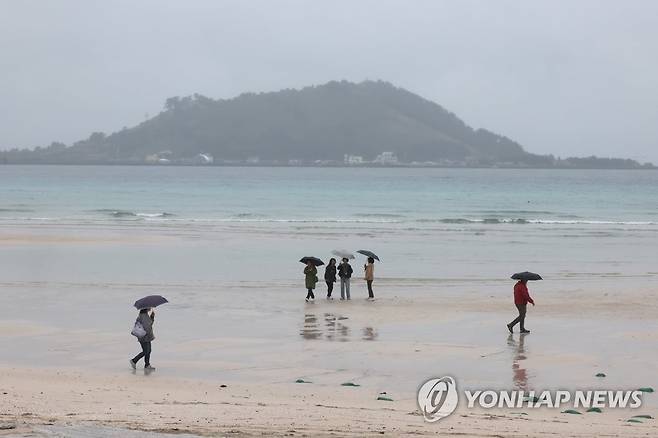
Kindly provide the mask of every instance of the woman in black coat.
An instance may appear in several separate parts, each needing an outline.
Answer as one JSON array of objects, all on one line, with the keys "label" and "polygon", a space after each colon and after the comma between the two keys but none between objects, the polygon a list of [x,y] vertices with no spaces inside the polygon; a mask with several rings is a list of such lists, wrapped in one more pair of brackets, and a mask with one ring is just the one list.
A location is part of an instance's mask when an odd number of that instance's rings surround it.
[{"label": "woman in black coat", "polygon": [[328,288],[327,291],[327,299],[332,300],[331,294],[332,294],[334,284],[336,281],[336,258],[331,258],[328,265],[326,266],[324,276]]}]

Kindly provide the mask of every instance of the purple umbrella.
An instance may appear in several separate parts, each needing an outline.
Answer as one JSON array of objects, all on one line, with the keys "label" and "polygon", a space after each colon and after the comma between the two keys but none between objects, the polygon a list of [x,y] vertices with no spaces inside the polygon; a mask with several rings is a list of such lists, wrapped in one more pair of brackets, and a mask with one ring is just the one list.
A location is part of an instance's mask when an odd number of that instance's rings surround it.
[{"label": "purple umbrella", "polygon": [[164,303],[168,303],[167,299],[159,295],[150,295],[152,296],[147,296],[136,301],[134,305],[137,309],[154,308]]}]

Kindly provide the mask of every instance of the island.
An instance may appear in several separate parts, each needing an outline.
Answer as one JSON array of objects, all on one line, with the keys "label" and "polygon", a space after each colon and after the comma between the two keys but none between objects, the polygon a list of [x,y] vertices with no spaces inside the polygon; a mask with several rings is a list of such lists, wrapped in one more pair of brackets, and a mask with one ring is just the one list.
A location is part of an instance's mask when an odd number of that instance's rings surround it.
[{"label": "island", "polygon": [[0,152],[0,164],[85,164],[108,165],[311,166],[452,167],[654,169],[653,165],[628,159],[591,157],[559,157],[529,153],[514,140],[487,130],[472,128],[454,114],[436,103],[384,81],[366,81],[359,83],[332,81],[322,85],[260,93],[245,93],[231,99],[212,99],[198,94],[167,99],[161,112],[136,126],[108,134],[97,132],[71,145],[55,142],[46,147],[16,148]]}]

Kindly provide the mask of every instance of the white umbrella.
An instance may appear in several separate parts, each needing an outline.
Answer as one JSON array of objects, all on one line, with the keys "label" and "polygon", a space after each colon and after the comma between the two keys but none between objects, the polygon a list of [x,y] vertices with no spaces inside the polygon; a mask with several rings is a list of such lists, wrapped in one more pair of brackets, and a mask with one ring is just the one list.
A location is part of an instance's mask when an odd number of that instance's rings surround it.
[{"label": "white umbrella", "polygon": [[341,258],[346,258],[350,260],[355,259],[355,255],[350,252],[346,250],[335,250],[331,252],[334,255]]}]

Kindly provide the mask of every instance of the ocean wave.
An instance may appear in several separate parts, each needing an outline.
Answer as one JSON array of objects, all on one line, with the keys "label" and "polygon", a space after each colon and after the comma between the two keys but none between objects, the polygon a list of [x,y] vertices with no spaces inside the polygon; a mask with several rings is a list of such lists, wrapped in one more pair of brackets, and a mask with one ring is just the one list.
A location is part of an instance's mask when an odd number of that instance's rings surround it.
[{"label": "ocean wave", "polygon": [[[236,218],[219,218],[217,219],[189,219],[193,221],[207,221],[226,222],[249,223],[319,223],[344,223],[367,224],[396,224],[402,222],[397,220],[378,219],[372,218],[366,219],[344,218]],[[180,219],[184,221],[188,219]]]},{"label": "ocean wave", "polygon": [[[410,218],[380,217],[376,216],[368,217],[336,217],[300,218],[270,217],[249,213],[238,214],[230,217],[185,217],[166,212],[157,213],[139,212],[106,209],[95,211],[103,213],[105,220],[122,219],[126,222],[170,222],[174,224],[196,223],[217,224],[307,224],[311,225],[332,224],[374,225],[407,226],[420,229],[431,227],[435,225],[464,225],[466,230],[470,225],[485,225],[496,226],[510,225],[583,226],[631,227],[648,226],[658,226],[658,221],[597,220],[554,218],[493,218],[489,217],[481,218]],[[98,215],[86,216],[68,216],[56,217],[38,216],[30,217],[26,215],[21,217],[0,216],[1,221],[76,221],[80,220],[89,223],[103,221]]]},{"label": "ocean wave", "polygon": [[5,213],[18,212],[23,213],[30,212],[34,212],[35,210],[27,208],[21,207],[9,207],[5,208],[0,208],[0,212],[7,212]]},{"label": "ocean wave", "polygon": [[493,218],[470,219],[462,218],[446,218],[442,219],[418,219],[417,222],[424,223],[462,224],[534,224],[557,225],[620,225],[647,226],[658,225],[658,222],[648,221],[626,221],[594,220],[572,219],[567,220],[559,219],[537,219],[515,218],[503,218],[505,219]]},{"label": "ocean wave", "polygon": [[400,214],[384,213],[357,213],[353,215],[354,217],[371,218],[391,218],[389,219],[398,218],[405,218],[405,216]]},{"label": "ocean wave", "polygon": [[247,223],[299,223],[320,224],[324,223],[337,224],[401,224],[408,223],[431,224],[461,224],[465,225],[474,224],[488,224],[492,225],[503,224],[516,224],[525,225],[529,224],[550,225],[615,225],[638,226],[656,226],[658,222],[648,221],[623,221],[589,220],[576,219],[572,220],[548,219],[502,218],[481,218],[477,219],[457,218],[447,218],[437,219],[423,218],[412,220],[401,220],[369,217],[371,218],[281,218],[255,217],[234,217],[227,218],[185,218],[179,217],[167,220],[186,222]]},{"label": "ocean wave", "polygon": [[137,218],[138,217],[149,218],[159,218],[174,217],[175,215],[176,214],[165,212],[161,212],[163,213],[136,213]]},{"label": "ocean wave", "polygon": [[67,218],[53,217],[0,217],[0,220],[5,221],[15,222],[18,221],[23,221],[27,222],[32,221],[59,221],[64,220]]},{"label": "ocean wave", "polygon": [[528,223],[535,224],[546,224],[569,225],[620,225],[643,226],[653,226],[658,225],[658,222],[648,221],[619,221],[597,220],[548,220],[538,219],[536,220],[528,220]]},{"label": "ocean wave", "polygon": [[549,211],[535,210],[482,210],[478,212],[486,215],[490,214],[493,215],[502,214],[511,215],[518,214],[523,215],[527,214],[542,215],[549,215],[560,214],[553,212]]},{"label": "ocean wave", "polygon": [[251,219],[258,218],[265,218],[266,216],[262,214],[254,213],[239,213],[235,215],[234,214],[233,218],[238,219],[246,219],[253,218]]},{"label": "ocean wave", "polygon": [[510,219],[488,218],[477,219],[455,218],[444,218],[442,219],[418,219],[417,222],[422,223],[431,223],[454,224],[501,224],[508,223],[525,224],[530,223],[528,220],[520,218],[516,219]]},{"label": "ocean wave", "polygon": [[164,212],[159,213],[155,213],[135,212],[127,210],[103,209],[92,210],[97,213],[101,213],[117,218],[135,217],[146,218],[160,218],[171,217],[176,216],[172,213]]}]

